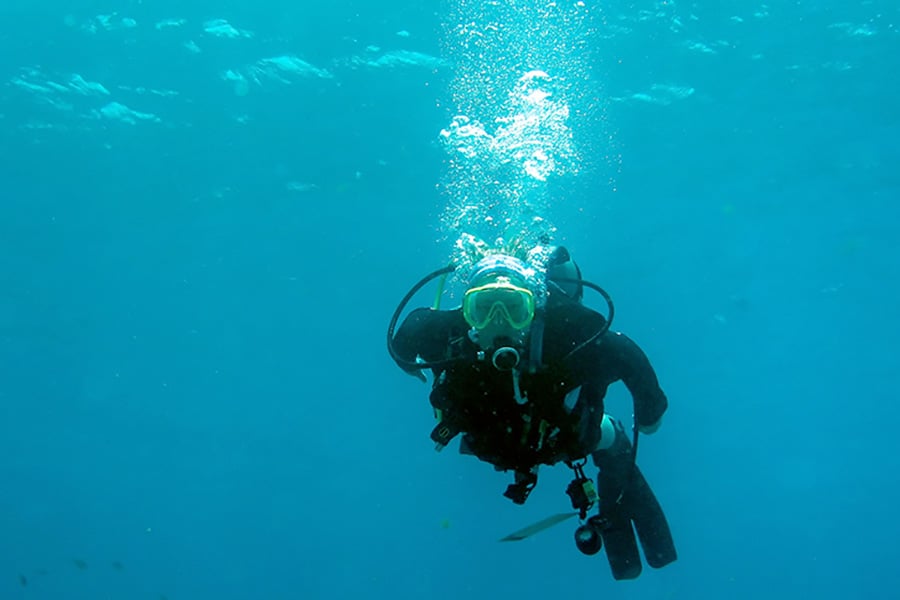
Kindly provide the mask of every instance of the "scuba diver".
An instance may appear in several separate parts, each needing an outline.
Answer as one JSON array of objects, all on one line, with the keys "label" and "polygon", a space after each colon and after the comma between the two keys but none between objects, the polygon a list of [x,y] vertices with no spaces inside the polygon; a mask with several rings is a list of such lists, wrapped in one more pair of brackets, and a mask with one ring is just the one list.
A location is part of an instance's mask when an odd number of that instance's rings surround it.
[{"label": "scuba diver", "polygon": [[[424,369],[434,374],[430,400],[438,422],[430,436],[439,450],[460,435],[460,450],[515,476],[503,495],[522,505],[536,485],[539,465],[567,464],[576,476],[566,491],[576,512],[558,516],[553,523],[578,514],[582,523],[575,532],[576,547],[585,554],[596,554],[604,545],[614,579],[635,579],[643,570],[637,543],[639,539],[648,566],[660,568],[677,559],[668,523],[654,494],[636,464],[638,433],[655,433],[668,404],[651,364],[640,348],[625,335],[609,330],[614,312],[612,301],[602,288],[581,278],[581,273],[565,247],[544,248],[545,260],[528,261],[504,253],[488,254],[473,266],[461,306],[455,309],[415,308],[396,330],[400,314],[416,292],[431,281],[456,269],[452,266],[434,272],[418,283],[399,304],[388,329],[388,349],[394,361],[407,373],[425,381]],[[633,398],[635,429],[631,440],[622,424],[604,413],[604,398],[610,384],[622,380]],[[601,293],[610,310],[606,317],[582,304],[585,286]],[[589,455],[599,470],[596,488],[583,471]],[[518,540],[544,527],[537,523],[537,528],[505,539]],[[586,517],[595,504],[599,513]]]}]

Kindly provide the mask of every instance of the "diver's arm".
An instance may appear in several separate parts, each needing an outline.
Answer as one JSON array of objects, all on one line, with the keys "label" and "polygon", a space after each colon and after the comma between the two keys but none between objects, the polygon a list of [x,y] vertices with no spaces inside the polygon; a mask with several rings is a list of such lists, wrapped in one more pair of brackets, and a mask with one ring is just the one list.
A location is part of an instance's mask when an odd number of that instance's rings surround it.
[{"label": "diver's arm", "polygon": [[448,310],[436,310],[428,308],[419,308],[409,314],[395,335],[393,345],[399,367],[410,374],[416,375],[422,371],[403,363],[403,361],[415,362],[420,358],[427,363],[446,361],[452,354],[450,345],[466,338],[467,325],[460,309]]},{"label": "diver's arm", "polygon": [[637,344],[623,334],[616,332],[609,332],[604,335],[598,348],[605,356],[601,359],[614,366],[617,371],[616,376],[620,378],[629,390],[634,400],[635,418],[639,430],[643,433],[653,433],[660,427],[662,417],[668,406],[667,397],[660,387],[654,370],[647,357]]},{"label": "diver's arm", "polygon": [[417,308],[409,314],[396,332],[392,342],[395,355],[395,362],[403,370],[409,374],[417,376],[422,374],[420,369],[413,368],[401,361],[415,362],[417,358],[423,354],[429,338],[429,325],[434,322],[435,311],[427,308]]}]

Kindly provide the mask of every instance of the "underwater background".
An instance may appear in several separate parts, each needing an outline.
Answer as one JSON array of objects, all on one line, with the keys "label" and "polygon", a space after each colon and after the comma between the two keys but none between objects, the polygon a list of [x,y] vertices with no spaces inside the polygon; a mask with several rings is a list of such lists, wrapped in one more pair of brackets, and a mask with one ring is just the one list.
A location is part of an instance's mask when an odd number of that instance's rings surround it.
[{"label": "underwater background", "polygon": [[[350,1],[342,3],[4,0],[0,8],[0,598],[130,599],[615,597],[623,598],[891,597],[899,587],[898,405],[900,128],[900,9],[895,2],[592,2]],[[452,258],[457,232],[447,215],[470,200],[482,208],[443,133],[461,112],[483,110],[506,93],[525,67],[566,81],[568,166],[541,179],[537,212],[573,254],[586,278],[603,286],[616,301],[616,323],[648,353],[671,404],[660,432],[641,439],[638,461],[669,517],[680,560],[631,582],[613,582],[604,556],[584,557],[573,546],[571,521],[512,545],[496,540],[525,525],[568,508],[566,467],[547,468],[526,506],[515,506],[501,495],[510,477],[452,449],[434,453],[428,387],[397,370],[384,347],[388,320],[408,288]],[[511,32],[476,52],[457,40],[463,29]],[[616,387],[607,408],[630,424],[628,394]],[[430,305],[434,291],[422,291],[415,303]]]}]

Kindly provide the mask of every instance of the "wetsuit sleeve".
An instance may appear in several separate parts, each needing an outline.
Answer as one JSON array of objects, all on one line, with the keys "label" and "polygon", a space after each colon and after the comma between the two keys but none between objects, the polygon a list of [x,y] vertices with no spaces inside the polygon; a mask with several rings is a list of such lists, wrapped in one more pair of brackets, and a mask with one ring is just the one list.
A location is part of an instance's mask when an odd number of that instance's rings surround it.
[{"label": "wetsuit sleeve", "polygon": [[601,364],[605,363],[613,366],[617,378],[622,380],[633,397],[635,409],[635,417],[638,427],[648,427],[654,425],[660,420],[668,406],[667,398],[659,385],[657,377],[647,357],[637,344],[623,334],[615,332],[607,332],[598,346]]}]

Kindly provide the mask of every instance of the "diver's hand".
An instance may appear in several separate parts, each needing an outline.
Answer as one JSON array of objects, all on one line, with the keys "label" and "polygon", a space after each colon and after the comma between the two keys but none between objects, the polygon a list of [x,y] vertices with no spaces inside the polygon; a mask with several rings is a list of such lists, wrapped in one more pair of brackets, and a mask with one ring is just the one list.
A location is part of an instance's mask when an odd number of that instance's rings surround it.
[{"label": "diver's hand", "polygon": [[423,370],[419,369],[410,369],[408,370],[404,370],[407,374],[418,379],[423,383],[427,383],[427,378]]},{"label": "diver's hand", "polygon": [[656,422],[649,425],[639,426],[638,427],[639,432],[643,434],[648,435],[655,433],[661,426],[662,420],[661,416]]},{"label": "diver's hand", "polygon": [[[424,368],[408,369],[404,368],[403,370],[409,375],[418,379],[423,383],[427,383],[427,378],[424,372]],[[415,359],[416,364],[424,365],[425,361],[418,355]]]}]

